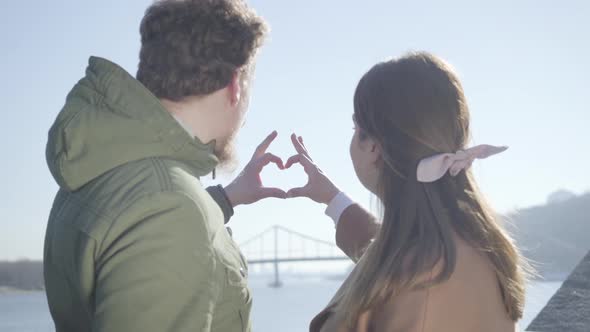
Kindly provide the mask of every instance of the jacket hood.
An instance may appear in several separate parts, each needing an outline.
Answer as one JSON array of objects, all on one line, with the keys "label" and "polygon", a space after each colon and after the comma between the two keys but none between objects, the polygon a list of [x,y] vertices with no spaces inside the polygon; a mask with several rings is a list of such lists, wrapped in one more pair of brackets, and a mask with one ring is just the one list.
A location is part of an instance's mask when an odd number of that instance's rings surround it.
[{"label": "jacket hood", "polygon": [[206,175],[216,167],[218,160],[214,154],[215,141],[205,144],[190,136],[151,92],[122,68],[106,59],[91,56],[85,75],[73,88],[66,98],[66,103],[49,131],[46,152],[46,157],[49,168],[59,186],[70,191],[75,191],[99,176],[112,169],[130,162],[151,157],[163,157],[187,163],[198,176]]}]

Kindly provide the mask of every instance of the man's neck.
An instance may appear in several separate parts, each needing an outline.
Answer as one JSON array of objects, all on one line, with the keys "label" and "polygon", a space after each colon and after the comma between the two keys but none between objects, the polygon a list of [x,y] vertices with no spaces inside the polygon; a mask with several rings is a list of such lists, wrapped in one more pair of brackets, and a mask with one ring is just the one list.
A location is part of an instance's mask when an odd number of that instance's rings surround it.
[{"label": "man's neck", "polygon": [[173,117],[181,126],[191,137],[196,137],[196,136],[184,121],[178,116],[174,114],[172,114]]},{"label": "man's neck", "polygon": [[192,138],[193,136],[202,142],[207,143],[212,141],[216,138],[214,122],[210,115],[212,113],[210,110],[211,105],[205,100],[192,100],[188,102],[176,102],[162,99],[161,102],[164,107],[189,134]]}]

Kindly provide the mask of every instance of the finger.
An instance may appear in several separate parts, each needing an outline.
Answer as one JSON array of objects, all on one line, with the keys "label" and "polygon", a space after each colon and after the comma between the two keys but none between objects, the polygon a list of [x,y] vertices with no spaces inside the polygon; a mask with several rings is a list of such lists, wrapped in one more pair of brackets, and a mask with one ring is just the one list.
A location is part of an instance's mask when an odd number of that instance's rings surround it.
[{"label": "finger", "polygon": [[308,197],[308,189],[305,187],[301,187],[297,188],[293,188],[289,190],[288,191],[286,196],[287,198],[302,197]]},{"label": "finger", "polygon": [[300,158],[301,158],[299,154],[296,155],[292,156],[291,156],[287,161],[285,165],[286,170],[287,169],[291,167],[293,165],[297,163],[300,163]]},{"label": "finger", "polygon": [[270,145],[278,135],[277,131],[275,130],[265,138],[255,150],[254,154],[253,155],[253,159],[257,158],[263,155],[266,151]]},{"label": "finger", "polygon": [[296,134],[293,133],[291,136],[291,140],[293,145],[298,153],[301,154],[307,155],[307,156],[310,160],[311,158],[305,148],[301,143],[298,138]]},{"label": "finger", "polygon": [[263,156],[258,159],[256,163],[256,167],[259,171],[271,162],[276,164],[277,165],[279,169],[284,169],[285,167],[281,158],[271,153],[265,153]]},{"label": "finger", "polygon": [[303,141],[303,139],[300,135],[298,138],[298,140],[300,143],[302,147],[305,152],[305,154],[310,160],[311,158],[309,154],[309,152],[306,147]]},{"label": "finger", "polygon": [[260,193],[261,199],[273,197],[276,198],[284,199],[287,197],[287,193],[283,190],[278,188],[270,188],[264,187],[260,189]]},{"label": "finger", "polygon": [[298,163],[302,165],[306,173],[310,173],[315,168],[313,162],[306,156],[302,154],[298,154],[289,158],[286,164],[285,163],[285,168],[289,168],[294,164]]}]

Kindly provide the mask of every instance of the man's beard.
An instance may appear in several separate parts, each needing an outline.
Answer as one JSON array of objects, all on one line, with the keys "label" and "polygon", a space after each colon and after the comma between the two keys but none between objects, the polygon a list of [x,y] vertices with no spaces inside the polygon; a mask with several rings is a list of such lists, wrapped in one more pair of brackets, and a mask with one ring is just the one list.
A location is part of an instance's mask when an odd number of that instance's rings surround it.
[{"label": "man's beard", "polygon": [[221,172],[228,173],[233,173],[237,167],[238,161],[236,150],[237,130],[232,133],[232,135],[220,141],[216,145],[215,150],[215,154],[219,161],[218,167]]},{"label": "man's beard", "polygon": [[[219,170],[225,173],[231,174],[235,171],[238,165],[238,161],[236,149],[237,134],[243,125],[243,123],[234,129],[230,135],[222,140],[216,145],[215,154],[219,160]],[[245,114],[249,106],[250,94],[249,85],[252,68],[249,68],[241,83],[240,81],[242,97],[237,106],[238,110],[241,114]]]}]

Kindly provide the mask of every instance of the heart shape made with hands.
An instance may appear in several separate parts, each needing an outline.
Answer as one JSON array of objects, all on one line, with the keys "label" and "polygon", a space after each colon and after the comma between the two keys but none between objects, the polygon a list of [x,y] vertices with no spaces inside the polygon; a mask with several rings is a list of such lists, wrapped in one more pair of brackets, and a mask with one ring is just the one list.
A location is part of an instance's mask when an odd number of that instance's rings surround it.
[{"label": "heart shape made with hands", "polygon": [[[260,174],[261,182],[263,187],[272,188],[278,188],[282,190],[286,193],[293,188],[297,188],[304,187],[309,180],[309,176],[304,171],[300,164],[294,164],[287,168],[285,167],[282,168],[276,164],[274,165],[269,164],[264,167],[263,168]],[[283,165],[285,165],[288,159],[282,159]]]},{"label": "heart shape made with hands", "polygon": [[[274,155],[266,152],[271,143],[279,134],[275,131],[265,139],[257,149],[254,156],[263,152],[262,159],[266,158],[264,165],[260,171],[259,176],[261,178],[261,173],[269,163],[275,163],[278,169],[275,169],[274,180],[270,184],[266,180],[266,185],[262,184],[262,179],[260,179],[262,187],[277,189],[283,191],[288,197],[309,196],[310,186],[316,172],[321,172],[313,163],[303,142],[303,138],[293,133],[291,136],[291,142],[296,152],[285,161]],[[287,172],[293,174],[298,174],[292,172],[293,166],[298,164],[303,167],[305,174],[297,176],[284,177],[284,173],[279,178],[278,172],[282,173]],[[293,183],[301,183],[301,186],[293,186]],[[276,179],[285,179],[277,183]]]},{"label": "heart shape made with hands", "polygon": [[[240,174],[231,184],[226,187],[226,193],[234,206],[242,204],[251,204],[262,199],[273,197],[279,198],[306,197],[320,203],[328,203],[337,193],[337,189],[319,168],[315,166],[304,145],[302,138],[291,134],[291,140],[297,152],[285,162],[277,156],[267,151],[270,145],[277,136],[276,130],[268,136],[255,150],[251,159]],[[307,183],[300,187],[293,187],[293,183],[301,181],[301,177],[294,174],[286,178],[282,173],[279,177],[278,173],[288,171],[296,164],[301,164],[307,176]],[[261,174],[264,170],[266,180],[264,185]],[[278,168],[266,167],[271,163],[275,164]]]}]

